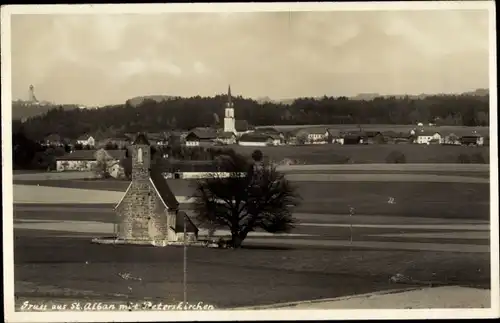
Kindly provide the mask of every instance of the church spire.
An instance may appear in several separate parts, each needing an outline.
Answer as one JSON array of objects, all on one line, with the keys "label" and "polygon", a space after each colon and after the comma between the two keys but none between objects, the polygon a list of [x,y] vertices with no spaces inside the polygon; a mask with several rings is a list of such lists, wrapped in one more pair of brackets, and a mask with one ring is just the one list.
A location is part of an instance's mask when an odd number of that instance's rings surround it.
[{"label": "church spire", "polygon": [[228,96],[227,103],[226,103],[228,108],[232,108],[233,106],[232,99],[231,88],[229,84],[228,89],[228,94],[227,94]]}]

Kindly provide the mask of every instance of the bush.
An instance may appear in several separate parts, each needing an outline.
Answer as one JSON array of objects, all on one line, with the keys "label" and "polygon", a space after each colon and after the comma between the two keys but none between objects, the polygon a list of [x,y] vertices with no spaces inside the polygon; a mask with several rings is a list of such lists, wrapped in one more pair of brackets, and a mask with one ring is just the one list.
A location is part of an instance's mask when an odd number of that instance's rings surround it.
[{"label": "bush", "polygon": [[386,163],[393,163],[397,164],[402,163],[406,163],[406,158],[404,154],[402,152],[398,151],[392,151],[391,154],[390,152],[386,158]]}]

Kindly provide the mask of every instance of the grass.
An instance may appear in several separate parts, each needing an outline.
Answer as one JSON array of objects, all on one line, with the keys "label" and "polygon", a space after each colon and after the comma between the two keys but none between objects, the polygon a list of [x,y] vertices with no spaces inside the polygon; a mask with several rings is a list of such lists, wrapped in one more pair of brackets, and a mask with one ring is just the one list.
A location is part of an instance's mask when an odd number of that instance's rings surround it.
[{"label": "grass", "polygon": [[[436,183],[416,182],[412,183],[398,182],[296,182],[297,191],[302,197],[301,205],[295,209],[296,212],[342,214],[348,214],[350,206],[354,206],[356,214],[401,216],[412,217],[425,217],[488,220],[490,215],[490,187],[486,184],[456,183]],[[38,184],[42,186],[51,186],[100,190],[125,191],[128,186],[129,182],[125,181],[74,181],[68,180],[60,181],[53,180],[32,182],[28,184]],[[191,185],[194,181],[180,180],[169,180],[168,182],[173,192],[178,196],[188,196],[193,193]],[[388,203],[390,197],[394,198],[395,204]],[[185,209],[190,205],[183,205]]]},{"label": "grass", "polygon": [[229,146],[239,153],[249,155],[256,149],[260,149],[264,155],[275,161],[281,161],[285,159],[297,160],[299,163],[312,164],[334,164],[345,163],[346,157],[350,158],[348,163],[360,164],[369,163],[386,163],[386,157],[392,152],[396,150],[404,154],[406,159],[406,163],[457,163],[459,154],[473,155],[474,154],[481,154],[486,162],[489,163],[489,147],[446,146],[440,145],[423,145],[403,144],[395,145],[391,144],[381,145],[344,145],[326,144],[323,145],[285,146],[263,147],[250,147],[235,145]]},{"label": "grass", "polygon": [[[378,250],[361,251],[357,250],[271,249],[248,248],[239,250],[228,250],[189,248],[188,253],[188,268],[187,283],[188,301],[193,302],[200,301],[220,307],[233,307],[343,296],[401,287],[402,285],[389,283],[389,278],[398,273],[408,276],[417,281],[485,287],[490,287],[489,254],[462,254],[431,252],[386,251]],[[16,297],[74,297],[74,292],[68,296],[68,291],[89,291],[101,295],[117,293],[139,300],[148,297],[174,302],[182,300],[183,248],[156,248],[136,246],[111,246],[90,244],[87,239],[36,238],[20,237],[15,244],[15,259]],[[129,272],[136,277],[141,277],[143,281],[126,281],[117,274]],[[26,283],[31,283],[31,287],[26,287]]]}]

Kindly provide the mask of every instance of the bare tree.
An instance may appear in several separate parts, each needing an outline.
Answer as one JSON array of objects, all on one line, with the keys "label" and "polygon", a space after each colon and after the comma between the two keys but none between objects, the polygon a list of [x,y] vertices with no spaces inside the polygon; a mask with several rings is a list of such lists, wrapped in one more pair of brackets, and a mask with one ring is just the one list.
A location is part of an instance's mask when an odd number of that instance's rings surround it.
[{"label": "bare tree", "polygon": [[[208,178],[197,181],[195,189],[195,213],[200,224],[211,229],[223,227],[228,228],[231,233],[230,245],[235,248],[239,247],[250,232],[260,229],[272,233],[288,232],[294,228],[295,219],[292,215],[292,209],[297,206],[300,198],[296,192],[295,187],[273,166],[265,165],[259,160],[253,162],[236,153],[219,157],[220,169],[229,173],[229,176],[222,176],[215,172]],[[254,158],[260,154],[254,154]]]}]

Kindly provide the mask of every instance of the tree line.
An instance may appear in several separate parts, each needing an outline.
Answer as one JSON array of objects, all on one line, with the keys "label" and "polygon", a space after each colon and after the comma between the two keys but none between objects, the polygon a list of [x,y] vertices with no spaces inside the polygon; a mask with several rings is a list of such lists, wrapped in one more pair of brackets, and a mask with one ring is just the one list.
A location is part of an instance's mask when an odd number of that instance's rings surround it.
[{"label": "tree line", "polygon": [[[233,98],[236,119],[246,120],[253,126],[324,124],[414,124],[418,122],[432,122],[443,125],[486,126],[489,124],[489,96],[457,95],[436,95],[423,98],[397,97],[381,97],[370,100],[351,100],[346,97],[301,98],[288,105],[281,103],[262,103],[239,96]],[[30,118],[23,123],[27,135],[37,140],[51,133],[56,133],[67,138],[74,139],[85,133],[104,138],[143,131],[158,132],[175,129],[189,130],[195,127],[212,126],[220,126],[227,97],[221,95],[213,97],[174,98],[159,102],[147,99],[137,106],[133,106],[129,103],[104,107],[97,109],[74,109],[70,110],[56,107],[41,115]]]}]

